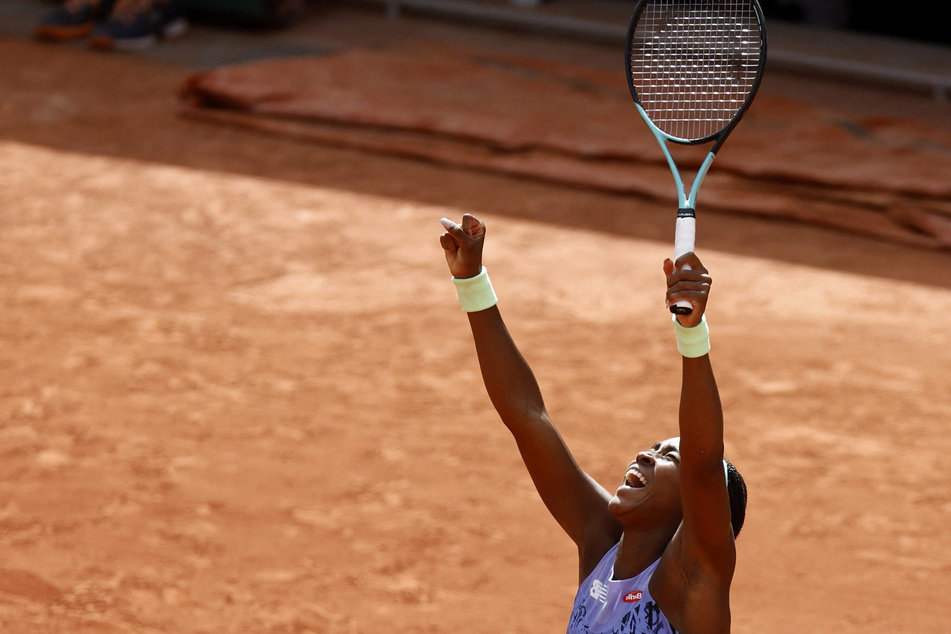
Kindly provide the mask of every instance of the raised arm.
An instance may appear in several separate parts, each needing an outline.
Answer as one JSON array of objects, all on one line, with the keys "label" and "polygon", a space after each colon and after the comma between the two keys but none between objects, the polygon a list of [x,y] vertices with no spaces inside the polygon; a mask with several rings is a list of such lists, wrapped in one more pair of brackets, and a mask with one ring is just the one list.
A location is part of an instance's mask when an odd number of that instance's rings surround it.
[{"label": "raised arm", "polygon": [[[579,467],[562,438],[550,420],[535,376],[507,330],[497,306],[467,312],[486,389],[493,404],[503,422],[513,435],[524,462],[543,501],[555,519],[579,547],[583,569],[586,561],[603,553],[620,534],[620,527],[606,507],[611,496]],[[446,232],[440,238],[452,276],[457,279],[472,279],[482,271],[482,252],[485,235],[485,224],[467,213],[459,224],[443,219]],[[606,544],[600,554],[595,552]]]},{"label": "raised arm", "polygon": [[[709,354],[701,348],[683,357],[681,398],[679,416],[681,465],[680,470],[680,487],[683,512],[683,523],[668,552],[677,563],[677,576],[685,585],[681,591],[681,603],[677,606],[683,631],[729,631],[729,587],[734,572],[736,555],[731,523],[729,499],[724,470],[723,413]],[[676,317],[680,325],[688,329],[681,340],[687,340],[706,328],[704,313],[712,281],[706,269],[694,253],[688,253],[673,263],[668,259],[664,265],[668,285],[667,300],[670,305],[683,298],[691,302],[693,313]]]}]

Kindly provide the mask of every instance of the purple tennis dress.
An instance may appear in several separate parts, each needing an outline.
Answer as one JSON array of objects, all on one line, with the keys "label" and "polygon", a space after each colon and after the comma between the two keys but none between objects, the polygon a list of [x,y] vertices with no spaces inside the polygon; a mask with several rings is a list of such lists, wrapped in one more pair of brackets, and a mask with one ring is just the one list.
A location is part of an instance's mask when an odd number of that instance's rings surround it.
[{"label": "purple tennis dress", "polygon": [[592,573],[582,582],[576,595],[567,634],[677,634],[649,593],[649,582],[660,561],[656,560],[636,577],[623,580],[613,580],[613,567],[618,545],[614,545],[604,556]]}]

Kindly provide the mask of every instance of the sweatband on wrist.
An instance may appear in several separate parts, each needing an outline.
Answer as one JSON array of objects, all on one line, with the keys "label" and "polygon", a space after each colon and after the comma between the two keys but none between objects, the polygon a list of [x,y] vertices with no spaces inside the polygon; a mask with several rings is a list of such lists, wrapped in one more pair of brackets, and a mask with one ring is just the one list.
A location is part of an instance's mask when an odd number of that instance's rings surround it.
[{"label": "sweatband on wrist", "polygon": [[678,350],[682,356],[689,358],[696,358],[704,356],[710,351],[709,332],[705,316],[702,316],[700,323],[693,327],[688,328],[681,325],[678,320],[676,315],[672,315],[677,343]]},{"label": "sweatband on wrist", "polygon": [[476,276],[469,278],[451,278],[456,288],[458,300],[463,311],[468,312],[476,312],[484,310],[496,305],[498,301],[489,278],[484,265]]}]

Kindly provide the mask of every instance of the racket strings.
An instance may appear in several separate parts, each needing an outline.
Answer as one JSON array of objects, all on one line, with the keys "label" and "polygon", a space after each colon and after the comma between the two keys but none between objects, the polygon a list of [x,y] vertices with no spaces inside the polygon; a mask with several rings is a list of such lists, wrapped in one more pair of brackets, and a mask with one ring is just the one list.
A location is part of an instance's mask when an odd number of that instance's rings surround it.
[{"label": "racket strings", "polygon": [[631,42],[631,80],[641,106],[657,127],[670,136],[687,140],[698,140],[712,136],[728,125],[744,104],[755,85],[762,57],[760,24],[756,13],[749,0],[653,0],[646,3],[636,23]]}]

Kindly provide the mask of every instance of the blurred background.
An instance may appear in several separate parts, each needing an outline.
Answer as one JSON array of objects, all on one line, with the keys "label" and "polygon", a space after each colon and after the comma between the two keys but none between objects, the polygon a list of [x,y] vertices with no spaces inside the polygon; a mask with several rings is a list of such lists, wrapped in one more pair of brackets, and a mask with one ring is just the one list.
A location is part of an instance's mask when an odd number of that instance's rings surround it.
[{"label": "blurred background", "polygon": [[[563,632],[577,585],[575,550],[546,512],[484,392],[465,318],[458,309],[438,243],[439,218],[475,213],[488,223],[487,261],[509,326],[535,370],[553,417],[584,468],[610,489],[637,450],[673,434],[680,370],[662,297],[660,264],[672,249],[673,185],[658,148],[633,110],[623,74],[623,41],[634,2],[614,0],[320,0],[69,0],[0,0],[0,631],[11,634],[464,632],[470,634]],[[941,16],[875,12],[874,3],[777,1],[764,3],[769,19],[769,68],[754,106],[723,148],[699,195],[698,248],[717,281],[710,316],[717,371],[727,415],[727,453],[751,486],[732,594],[734,633],[745,634],[947,632],[951,617],[950,333],[951,295],[951,52]]]}]

